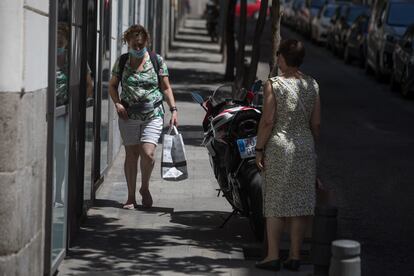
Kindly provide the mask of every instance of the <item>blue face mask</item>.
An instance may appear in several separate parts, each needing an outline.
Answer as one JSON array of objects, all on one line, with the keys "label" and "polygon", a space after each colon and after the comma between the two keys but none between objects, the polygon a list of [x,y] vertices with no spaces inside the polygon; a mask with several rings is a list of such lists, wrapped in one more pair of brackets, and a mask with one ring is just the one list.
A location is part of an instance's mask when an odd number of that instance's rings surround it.
[{"label": "blue face mask", "polygon": [[145,53],[147,52],[147,48],[145,46],[144,48],[139,50],[131,49],[129,51],[130,54],[134,57],[139,59],[144,57]]},{"label": "blue face mask", "polygon": [[66,48],[57,48],[57,55],[61,55],[65,54],[66,50]]}]

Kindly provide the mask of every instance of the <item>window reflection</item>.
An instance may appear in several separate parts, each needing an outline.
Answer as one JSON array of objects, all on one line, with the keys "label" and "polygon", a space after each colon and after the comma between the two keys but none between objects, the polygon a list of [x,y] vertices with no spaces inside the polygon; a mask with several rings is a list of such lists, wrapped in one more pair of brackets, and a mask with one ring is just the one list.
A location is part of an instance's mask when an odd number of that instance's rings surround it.
[{"label": "window reflection", "polygon": [[92,172],[94,132],[93,116],[94,108],[94,102],[96,74],[96,27],[96,0],[88,0],[87,44],[87,63],[86,90],[87,95],[86,100],[85,137],[85,150],[84,183],[84,189],[83,198],[85,202],[84,206],[87,208],[91,199],[93,178]]},{"label": "window reflection", "polygon": [[100,166],[101,172],[107,167],[108,161],[108,137],[109,115],[108,83],[109,81],[110,75],[111,39],[111,22],[110,18],[111,12],[111,1],[105,0],[103,8],[103,25],[102,36],[103,34],[102,42],[103,40],[102,51],[103,54],[102,59],[102,90],[101,113],[101,130],[100,134],[101,138],[101,151]]},{"label": "window reflection", "polygon": [[52,267],[64,252],[66,247],[67,188],[68,170],[68,147],[69,119],[67,106],[69,103],[69,57],[70,33],[69,10],[69,0],[59,0],[58,11],[57,42],[56,84],[55,99],[56,105],[54,131],[54,173],[52,223]]},{"label": "window reflection", "polygon": [[68,104],[68,69],[69,61],[68,48],[69,42],[70,26],[65,22],[59,22],[58,26],[57,37],[57,59],[56,82],[56,105],[57,107]]}]

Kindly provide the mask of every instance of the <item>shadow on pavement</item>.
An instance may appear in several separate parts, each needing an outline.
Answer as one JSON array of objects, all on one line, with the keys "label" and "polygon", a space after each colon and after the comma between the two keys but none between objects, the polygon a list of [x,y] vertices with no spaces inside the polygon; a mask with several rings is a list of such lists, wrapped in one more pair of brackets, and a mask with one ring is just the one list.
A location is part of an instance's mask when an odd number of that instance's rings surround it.
[{"label": "shadow on pavement", "polygon": [[174,61],[187,62],[199,62],[215,64],[220,64],[221,62],[222,61],[212,60],[209,57],[200,55],[201,56],[196,57],[192,56],[179,56],[169,58],[168,60]]},{"label": "shadow on pavement", "polygon": [[184,51],[188,53],[201,53],[214,54],[218,54],[219,52],[217,49],[210,47],[215,44],[210,44],[204,45],[204,43],[198,43],[194,41],[193,40],[193,44],[198,44],[200,47],[197,49],[194,48],[194,45],[186,45],[185,43],[177,44],[172,44],[170,48],[170,51]]},{"label": "shadow on pavement", "polygon": [[122,204],[120,202],[112,200],[102,199],[95,199],[94,202],[94,207],[109,207],[118,208],[122,208]]},{"label": "shadow on pavement", "polygon": [[[214,90],[211,86],[204,86],[196,87],[188,86],[184,87],[180,86],[177,86],[174,90],[174,96],[177,102],[188,102],[193,103],[196,105],[200,105],[197,103],[195,103],[191,96],[191,92],[196,92],[202,96],[205,99],[210,96],[211,96]],[[202,109],[201,105],[199,109]],[[217,84],[218,88],[219,84]]]},{"label": "shadow on pavement", "polygon": [[230,213],[229,212],[207,211],[196,211],[198,212],[190,211],[186,211],[184,212],[177,212],[173,213],[171,218],[171,222],[194,227],[195,226],[214,226],[219,227]]},{"label": "shadow on pavement", "polygon": [[[208,39],[208,37],[204,35],[200,35],[199,37],[195,37],[194,34],[190,34],[190,35],[181,36],[181,35],[176,36],[174,40],[176,42],[183,42],[198,43],[215,45],[218,43],[216,42],[212,42],[212,41]],[[191,37],[192,36],[194,37]]]},{"label": "shadow on pavement", "polygon": [[192,35],[203,36],[208,37],[209,36],[206,29],[204,29],[205,32],[198,31],[200,30],[204,30],[202,28],[200,29],[195,29],[197,30],[189,29],[182,29],[178,31],[178,34],[181,35]]},{"label": "shadow on pavement", "polygon": [[[123,204],[118,201],[103,199],[95,199],[94,204],[94,208],[109,207],[114,208],[123,209]],[[170,214],[174,212],[174,209],[172,208],[159,207],[145,208],[140,205],[139,205],[134,209],[136,210],[147,213],[159,213]],[[89,221],[89,216],[88,219]]]},{"label": "shadow on pavement", "polygon": [[[155,229],[147,228],[128,228],[117,223],[118,219],[94,215],[90,216],[81,230],[82,234],[68,255],[68,259],[77,259],[77,266],[70,275],[79,275],[90,272],[97,273],[87,275],[104,275],[110,270],[112,274],[105,275],[129,275],[140,273],[144,275],[167,275],[166,272],[181,273],[192,275],[217,275],[224,269],[250,267],[250,264],[241,259],[232,260],[227,257],[235,250],[235,244],[246,243],[252,238],[244,223],[240,218],[234,218],[222,229],[217,227],[228,213],[213,211],[187,212],[174,212],[169,208],[162,208],[161,212],[171,212],[171,225],[159,226]],[[210,250],[210,254],[203,256],[203,252]],[[194,256],[194,251],[201,254],[201,256]],[[215,256],[210,255],[213,250]],[[106,203],[100,201],[100,205]],[[81,248],[76,244],[82,244]]]},{"label": "shadow on pavement", "polygon": [[169,70],[170,74],[171,81],[174,85],[174,83],[179,83],[180,85],[193,84],[208,84],[220,82],[223,82],[223,74],[221,73],[201,71],[192,68],[184,69],[173,68]]},{"label": "shadow on pavement", "polygon": [[189,26],[185,25],[183,29],[180,30],[187,29],[193,29],[202,30],[206,30],[206,27],[204,26],[196,26],[192,25],[194,26]]}]

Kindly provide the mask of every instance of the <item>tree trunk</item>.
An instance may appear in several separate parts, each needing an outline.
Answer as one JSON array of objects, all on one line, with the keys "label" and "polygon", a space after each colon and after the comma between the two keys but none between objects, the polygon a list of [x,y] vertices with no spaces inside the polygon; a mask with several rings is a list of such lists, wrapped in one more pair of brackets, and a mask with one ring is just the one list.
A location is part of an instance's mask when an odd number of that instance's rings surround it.
[{"label": "tree trunk", "polygon": [[225,33],[226,39],[226,66],[225,75],[224,79],[227,81],[233,81],[234,79],[235,57],[235,49],[234,30],[234,26],[235,8],[237,0],[228,0],[227,14],[226,23],[226,35]]},{"label": "tree trunk", "polygon": [[244,74],[244,68],[245,48],[246,38],[247,16],[247,0],[240,0],[240,17],[238,39],[238,45],[236,61],[236,82],[235,84],[237,89],[242,87],[243,80]]},{"label": "tree trunk", "polygon": [[272,21],[272,57],[270,65],[270,70],[269,77],[272,77],[277,76],[278,71],[277,64],[277,56],[276,54],[278,50],[281,38],[280,35],[280,23],[281,19],[280,8],[280,1],[278,0],[272,0],[272,7],[271,11]]},{"label": "tree trunk", "polygon": [[245,87],[250,88],[255,81],[257,72],[258,64],[260,57],[260,53],[261,37],[265,26],[268,7],[268,0],[262,0],[258,19],[256,24],[253,43],[252,54],[251,62],[249,68],[245,83]]}]

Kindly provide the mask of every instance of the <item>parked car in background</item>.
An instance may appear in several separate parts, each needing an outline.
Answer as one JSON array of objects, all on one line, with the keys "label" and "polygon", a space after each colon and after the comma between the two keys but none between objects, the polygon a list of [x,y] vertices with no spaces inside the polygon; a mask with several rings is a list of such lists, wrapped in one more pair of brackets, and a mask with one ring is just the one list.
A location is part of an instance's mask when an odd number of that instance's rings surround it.
[{"label": "parked car in background", "polygon": [[346,36],[348,31],[350,27],[354,22],[357,17],[361,15],[369,15],[370,11],[369,6],[357,5],[349,5],[345,6],[344,15],[339,18],[336,23],[333,30],[334,46],[334,52],[342,57],[346,46]]},{"label": "parked car in background", "polygon": [[282,19],[282,23],[286,24],[287,25],[291,25],[294,15],[293,6],[294,0],[286,0],[282,6],[283,14]]},{"label": "parked car in background", "polygon": [[301,19],[301,14],[304,8],[305,8],[306,0],[294,0],[293,7],[292,5],[293,10],[292,27],[297,30],[299,31],[300,29],[301,22],[300,17]]},{"label": "parked car in background", "polygon": [[382,80],[384,75],[390,75],[393,65],[393,53],[395,44],[405,32],[408,26],[414,23],[414,0],[389,0],[384,2],[384,4],[377,7],[379,11],[372,11],[376,16],[371,19],[367,39],[367,53],[366,66],[367,72],[374,71],[377,79]]},{"label": "parked car in background", "polygon": [[351,63],[354,59],[358,60],[361,67],[364,66],[366,57],[366,39],[368,30],[368,26],[370,17],[364,14],[357,17],[357,18],[351,26],[348,31],[346,35],[346,44],[344,52],[344,59],[345,63]]},{"label": "parked car in background", "polygon": [[331,50],[334,50],[335,42],[335,36],[334,38],[335,32],[335,28],[341,17],[344,17],[348,7],[353,4],[349,2],[336,2],[337,6],[338,5],[334,14],[331,19],[331,24],[329,30],[328,28],[326,47]]},{"label": "parked car in background", "polygon": [[317,42],[318,43],[322,43],[326,42],[328,31],[332,26],[331,20],[336,11],[338,5],[334,3],[328,3],[330,4],[325,4],[317,16],[312,19],[311,30],[311,39]]},{"label": "parked car in background", "polygon": [[407,30],[400,40],[396,43],[395,48],[393,54],[393,68],[391,76],[391,87],[394,91],[396,88],[400,88],[401,93],[404,97],[408,97],[412,93],[414,89],[414,24],[407,28]]},{"label": "parked car in background", "polygon": [[317,16],[324,5],[326,1],[327,0],[306,0],[299,17],[300,23],[300,31],[304,34],[310,37],[311,33],[311,26],[313,18],[317,17]]}]

